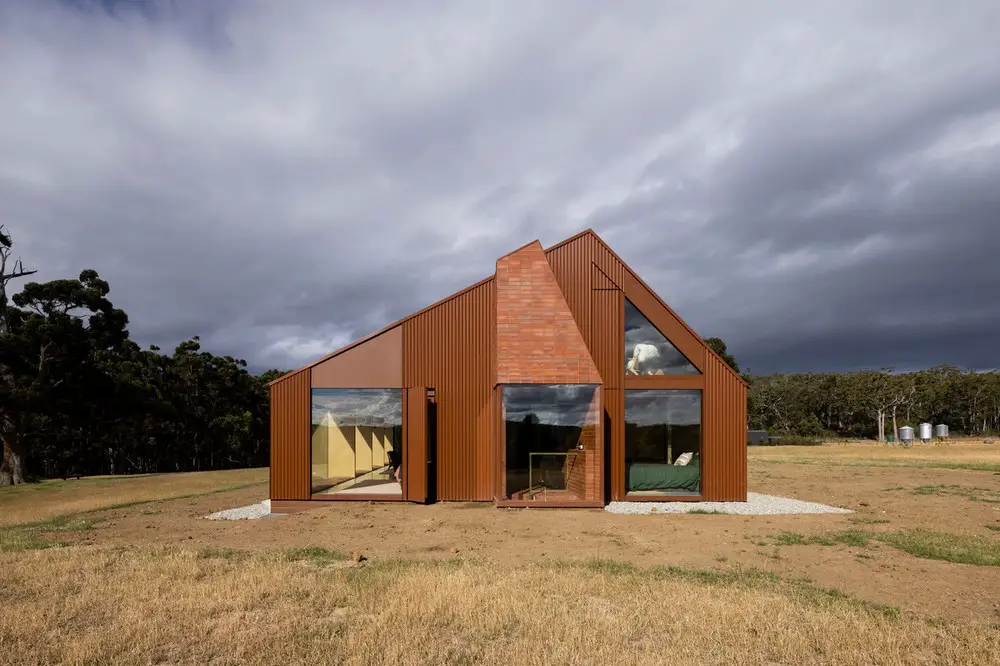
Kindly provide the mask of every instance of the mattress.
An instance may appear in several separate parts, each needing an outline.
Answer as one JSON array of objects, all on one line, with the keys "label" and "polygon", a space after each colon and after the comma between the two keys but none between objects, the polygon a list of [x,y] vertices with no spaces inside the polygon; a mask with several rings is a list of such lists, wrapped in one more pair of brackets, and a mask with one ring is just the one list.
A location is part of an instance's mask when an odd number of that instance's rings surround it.
[{"label": "mattress", "polygon": [[694,463],[682,466],[660,463],[634,463],[628,468],[627,488],[629,492],[636,491],[673,490],[698,492],[700,487],[700,465]]}]

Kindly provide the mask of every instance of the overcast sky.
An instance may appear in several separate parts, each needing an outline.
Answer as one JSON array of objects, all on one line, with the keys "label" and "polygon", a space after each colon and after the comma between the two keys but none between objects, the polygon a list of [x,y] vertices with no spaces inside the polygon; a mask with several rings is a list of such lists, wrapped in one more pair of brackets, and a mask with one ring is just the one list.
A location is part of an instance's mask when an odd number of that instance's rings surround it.
[{"label": "overcast sky", "polygon": [[211,352],[245,357],[255,369],[295,367],[493,273],[496,257],[537,238],[546,246],[591,226],[702,335],[723,337],[740,363],[755,372],[930,366],[996,367],[1000,313],[1000,2],[581,2],[184,2],[38,1],[0,5],[0,214],[26,263],[47,280],[94,268],[111,283],[113,302],[128,311],[135,340],[168,348],[195,334]]}]

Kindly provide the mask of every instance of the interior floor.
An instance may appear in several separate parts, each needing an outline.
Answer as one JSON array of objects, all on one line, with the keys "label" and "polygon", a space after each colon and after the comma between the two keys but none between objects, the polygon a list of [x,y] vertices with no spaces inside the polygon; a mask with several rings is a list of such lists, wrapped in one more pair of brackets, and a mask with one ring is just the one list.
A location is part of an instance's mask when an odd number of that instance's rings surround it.
[{"label": "interior floor", "polygon": [[548,502],[583,501],[587,499],[579,494],[567,489],[556,489],[541,487],[537,487],[533,489],[527,489],[512,493],[510,499],[515,500],[528,500],[542,502]]},{"label": "interior floor", "polygon": [[398,495],[402,494],[401,484],[395,478],[388,465],[351,479],[343,481],[313,492],[314,495],[348,494],[365,494]]}]

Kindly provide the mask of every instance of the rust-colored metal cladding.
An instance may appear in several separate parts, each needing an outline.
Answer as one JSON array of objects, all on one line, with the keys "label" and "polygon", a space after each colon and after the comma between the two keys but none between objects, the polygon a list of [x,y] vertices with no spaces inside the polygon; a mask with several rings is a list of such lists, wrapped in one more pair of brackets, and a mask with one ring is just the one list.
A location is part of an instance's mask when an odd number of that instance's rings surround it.
[{"label": "rust-colored metal cladding", "polygon": [[413,387],[406,390],[404,402],[405,414],[404,436],[405,440],[404,450],[405,462],[403,467],[404,497],[410,501],[424,503],[428,500],[428,404],[427,388],[423,387]]},{"label": "rust-colored metal cladding", "polygon": [[605,389],[621,389],[624,378],[623,362],[624,354],[624,321],[622,292],[616,288],[607,276],[594,265],[591,270],[592,281],[595,286],[590,293],[592,318],[586,324],[590,332],[591,348],[594,361],[602,378]]},{"label": "rust-colored metal cladding", "polygon": [[342,353],[321,362],[311,368],[311,384],[313,388],[403,388],[403,357],[402,326],[396,326]]},{"label": "rust-colored metal cladding", "polygon": [[[702,474],[702,492],[700,497],[640,497],[641,501],[684,500],[746,500],[746,451],[745,446],[746,386],[741,377],[730,369],[676,313],[668,306],[595,234],[588,230],[546,250],[553,271],[590,348],[592,356],[604,382],[607,448],[606,469],[610,498],[625,500],[625,430],[624,389],[658,389],[701,390],[703,395]],[[627,297],[702,374],[696,375],[624,376],[624,301]],[[583,293],[590,292],[590,305],[582,305]]]},{"label": "rust-colored metal cladding", "polygon": [[704,485],[703,498],[712,501],[746,501],[747,491],[746,408],[747,393],[745,384],[727,364],[714,354],[709,354],[706,360],[703,411],[703,446],[705,450],[703,468]]},{"label": "rust-colored metal cladding", "polygon": [[[498,260],[498,273],[279,379],[271,384],[272,418],[272,498],[280,501],[310,498],[310,388],[404,388],[404,498],[412,501],[445,500],[491,500],[510,505],[504,494],[506,471],[502,393],[503,383],[599,383],[604,423],[595,441],[602,491],[599,500],[746,500],[746,383],[594,233],[588,230],[543,251],[536,240]],[[625,392],[634,389],[701,390],[701,495],[627,497],[625,491]],[[701,374],[625,376],[625,303],[627,298]],[[577,475],[572,481],[594,496],[594,477]],[[427,407],[429,393],[435,397],[432,427]],[[556,349],[553,340],[571,340],[571,344]]]},{"label": "rust-colored metal cladding", "polygon": [[489,500],[493,498],[495,469],[493,412],[491,402],[495,361],[494,329],[495,288],[494,279],[482,282],[439,303],[404,321],[404,382],[408,387],[423,386],[435,389],[437,408],[435,453],[436,477],[435,495],[437,500]]},{"label": "rust-colored metal cladding", "polygon": [[590,242],[588,234],[579,234],[547,250],[546,255],[552,271],[562,291],[565,301],[568,305],[587,344],[591,346],[591,284],[589,270],[593,260],[594,243]]},{"label": "rust-colored metal cladding", "polygon": [[309,444],[311,424],[311,402],[310,371],[306,369],[286,376],[280,381],[270,386],[271,439],[270,462],[270,498],[280,500],[304,500],[310,498],[310,451]]}]

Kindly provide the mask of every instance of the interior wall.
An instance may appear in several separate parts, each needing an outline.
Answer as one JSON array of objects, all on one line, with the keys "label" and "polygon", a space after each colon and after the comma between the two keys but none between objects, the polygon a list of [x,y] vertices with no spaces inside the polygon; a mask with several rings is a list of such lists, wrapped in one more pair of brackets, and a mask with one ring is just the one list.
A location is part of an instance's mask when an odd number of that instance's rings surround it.
[{"label": "interior wall", "polygon": [[344,479],[352,478],[355,473],[355,461],[356,457],[354,437],[355,433],[354,427],[340,427],[331,418],[328,433],[329,448],[328,452],[329,478]]}]

